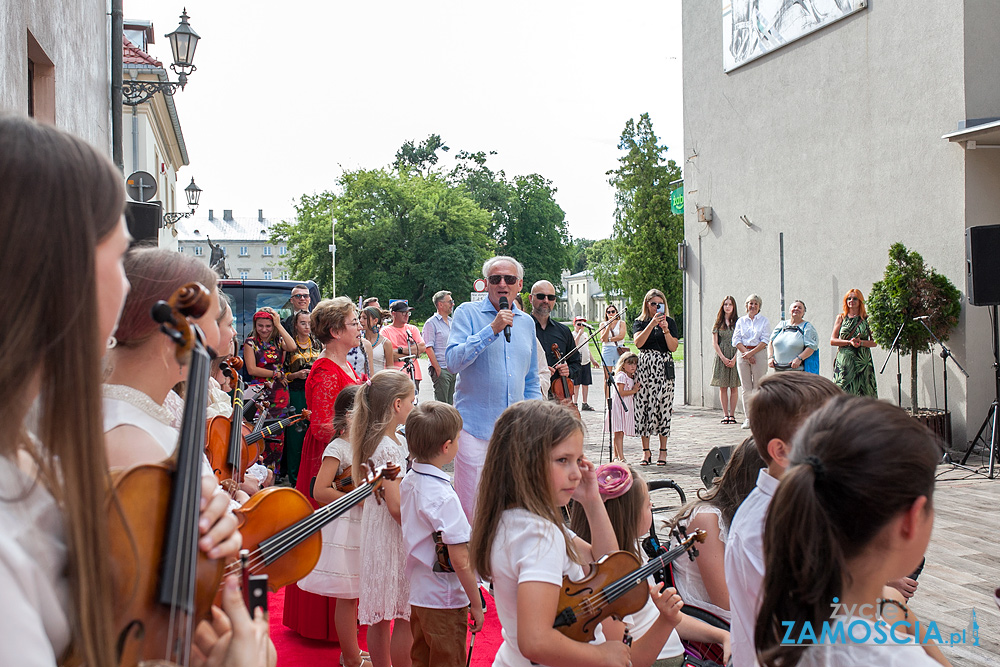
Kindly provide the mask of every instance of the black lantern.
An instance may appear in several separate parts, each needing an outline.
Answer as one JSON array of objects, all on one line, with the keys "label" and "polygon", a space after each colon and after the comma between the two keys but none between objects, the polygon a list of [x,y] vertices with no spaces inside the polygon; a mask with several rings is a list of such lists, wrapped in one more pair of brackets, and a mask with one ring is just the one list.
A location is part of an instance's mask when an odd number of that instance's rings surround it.
[{"label": "black lantern", "polygon": [[188,205],[193,209],[199,205],[199,201],[202,191],[195,183],[192,176],[191,182],[185,189],[185,194]]},{"label": "black lantern", "polygon": [[175,31],[166,35],[170,43],[174,61],[170,68],[178,74],[178,81],[183,89],[186,83],[187,75],[196,70],[193,61],[196,48],[200,37],[191,27],[188,22],[188,17],[185,7],[182,12],[180,23]]}]

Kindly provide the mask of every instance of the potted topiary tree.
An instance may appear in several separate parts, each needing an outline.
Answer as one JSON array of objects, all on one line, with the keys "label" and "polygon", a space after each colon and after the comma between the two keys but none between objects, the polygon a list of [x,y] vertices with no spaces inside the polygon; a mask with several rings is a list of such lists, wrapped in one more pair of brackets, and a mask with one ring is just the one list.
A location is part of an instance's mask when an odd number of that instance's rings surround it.
[{"label": "potted topiary tree", "polygon": [[931,352],[934,341],[923,325],[913,318],[927,316],[926,324],[940,340],[947,341],[958,320],[961,310],[961,294],[949,279],[926,266],[920,254],[908,251],[903,244],[897,242],[889,248],[890,261],[885,270],[883,279],[872,286],[867,305],[870,325],[876,342],[885,349],[889,349],[901,325],[903,329],[897,344],[901,353],[910,355],[911,380],[910,384],[911,414],[925,423],[950,443],[950,416],[943,411],[918,410],[918,353]]}]

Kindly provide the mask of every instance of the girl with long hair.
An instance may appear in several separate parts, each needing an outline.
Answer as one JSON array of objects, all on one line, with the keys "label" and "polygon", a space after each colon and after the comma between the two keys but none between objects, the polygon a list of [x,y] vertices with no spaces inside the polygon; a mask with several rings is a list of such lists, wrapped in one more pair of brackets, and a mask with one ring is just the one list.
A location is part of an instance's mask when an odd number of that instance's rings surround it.
[{"label": "girl with long hair", "polygon": [[[604,665],[628,666],[631,649],[619,640],[594,645],[573,641],[553,628],[563,576],[579,580],[584,576],[583,564],[592,563],[619,547],[599,491],[593,464],[583,456],[583,424],[568,407],[550,401],[528,400],[509,406],[497,420],[486,454],[482,478],[490,483],[480,484],[470,550],[475,570],[483,577],[492,581],[498,618],[504,629],[504,639],[493,664],[502,667],[527,667],[531,662],[552,667],[585,667]],[[587,517],[593,538],[589,544],[565,528],[560,510],[572,499],[580,504]],[[661,615],[651,636],[667,639],[669,622]],[[663,596],[660,605],[677,603]]]},{"label": "girl with long hair", "polygon": [[[682,598],[674,588],[668,588],[662,591],[668,611],[659,635],[649,634],[660,614],[657,601],[661,593],[656,592],[641,610],[622,619],[633,640],[632,663],[634,667],[682,667],[684,658],[684,648],[680,639],[723,645],[728,658],[729,633],[692,618],[682,612]],[[649,532],[653,519],[648,486],[639,472],[631,466],[618,463],[609,463],[598,467],[596,471],[598,487],[621,550],[630,553],[643,563],[647,560],[640,544],[641,538]],[[585,513],[578,504],[574,503],[571,510],[571,528],[582,540],[590,539],[590,527]],[[612,634],[614,621],[604,621],[604,635]],[[681,556],[674,564],[688,559]]]},{"label": "girl with long hair", "polygon": [[719,387],[721,404],[724,412],[723,424],[736,424],[735,413],[738,391],[740,384],[739,376],[736,366],[736,357],[737,351],[732,342],[736,322],[739,318],[738,310],[734,297],[727,295],[721,304],[712,330],[713,346],[716,354],[711,385]]},{"label": "girl with long hair", "polygon": [[[5,286],[2,303],[5,312],[18,313],[18,326],[4,329],[3,349],[33,351],[30,355],[6,354],[0,362],[0,414],[6,427],[0,437],[0,523],[5,539],[0,541],[0,590],[4,598],[0,621],[6,663],[55,665],[71,658],[92,667],[117,667],[114,619],[108,516],[117,506],[108,500],[110,481],[104,443],[100,390],[101,358],[115,329],[128,288],[122,263],[130,240],[123,217],[124,197],[121,175],[105,156],[83,141],[53,127],[24,118],[0,115],[0,276]],[[264,665],[267,625],[265,619],[250,620],[234,581],[229,581],[222,599],[234,629],[225,664]],[[205,552],[215,550],[232,532],[217,522],[228,506],[226,494],[202,487],[208,501],[201,517],[212,526],[200,545]],[[45,249],[39,249],[39,229],[45,230]]]},{"label": "girl with long hair", "polygon": [[[361,524],[361,546],[362,562],[359,590],[358,621],[368,627],[368,645],[374,667],[409,667],[412,638],[410,628],[409,585],[404,572],[406,559],[400,522],[400,476],[395,481],[383,480],[384,499],[380,502],[371,497],[364,502]],[[406,466],[407,451],[405,441],[397,432],[412,409],[415,393],[413,384],[407,375],[395,370],[383,370],[358,389],[352,416],[351,440],[353,448],[352,475],[359,485],[364,477],[364,464],[371,461],[376,468],[392,463],[404,470]]]},{"label": "girl with long hair", "polygon": [[862,293],[856,289],[851,289],[844,295],[842,311],[835,320],[830,344],[839,349],[834,363],[834,382],[846,393],[877,398],[877,385],[871,349],[877,346],[869,324]]},{"label": "girl with long hair", "polygon": [[[294,313],[291,319],[292,335],[296,347],[285,359],[285,378],[287,382],[289,394],[289,404],[297,412],[308,408],[305,392],[305,384],[313,364],[322,352],[323,346],[311,331],[311,319],[309,311],[301,310]],[[306,427],[301,421],[285,430],[285,440],[282,455],[281,470],[287,477],[292,487],[296,486]]]},{"label": "girl with long hair", "polygon": [[386,368],[386,360],[392,360],[392,346],[389,340],[381,332],[382,325],[385,315],[380,309],[374,306],[367,306],[359,313],[364,332],[364,336],[372,348],[371,354],[366,357],[368,364],[367,374],[371,376]]},{"label": "girl with long hair", "polygon": [[[936,467],[942,456],[934,435],[900,408],[866,398],[837,396],[807,419],[794,437],[789,465],[770,505],[764,531],[765,574],[755,632],[758,662],[769,667],[836,665],[907,665],[913,667],[938,664],[926,651],[941,655],[933,648],[894,642],[876,643],[877,629],[890,630],[882,615],[885,583],[911,574],[921,562],[930,539],[934,521],[933,496]],[[826,623],[831,634],[839,623],[850,636],[845,641],[820,641]],[[782,643],[784,637],[798,638],[811,630],[815,633],[806,646]]]},{"label": "girl with long hair", "polygon": [[675,583],[686,604],[711,612],[727,622],[731,620],[729,597],[724,568],[725,545],[732,520],[739,506],[755,487],[759,472],[764,465],[751,436],[734,448],[722,474],[708,490],[699,490],[698,499],[688,502],[671,521],[670,527],[683,526],[689,534],[695,530],[705,530],[707,540],[698,546],[699,556],[693,562],[689,559],[678,559],[673,565]]},{"label": "girl with long hair", "polygon": [[[613,436],[614,458],[624,462],[624,436],[635,437],[636,433],[634,417],[635,413],[634,396],[642,387],[636,378],[639,357],[633,352],[626,352],[619,357],[614,369],[614,381],[617,386],[617,390],[612,396],[611,424],[610,428]],[[649,461],[644,458],[639,465],[649,465]]]}]

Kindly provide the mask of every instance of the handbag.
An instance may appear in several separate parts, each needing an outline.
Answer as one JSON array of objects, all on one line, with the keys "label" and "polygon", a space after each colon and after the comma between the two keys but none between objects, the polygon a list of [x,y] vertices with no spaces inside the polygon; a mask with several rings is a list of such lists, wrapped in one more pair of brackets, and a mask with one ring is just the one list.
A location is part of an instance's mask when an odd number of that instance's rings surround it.
[{"label": "handbag", "polygon": [[616,347],[617,353],[620,356],[630,351],[628,347],[619,345]]},{"label": "handbag", "polygon": [[668,355],[667,361],[665,365],[665,375],[667,380],[671,381],[675,380],[676,375],[674,363],[673,359]]}]

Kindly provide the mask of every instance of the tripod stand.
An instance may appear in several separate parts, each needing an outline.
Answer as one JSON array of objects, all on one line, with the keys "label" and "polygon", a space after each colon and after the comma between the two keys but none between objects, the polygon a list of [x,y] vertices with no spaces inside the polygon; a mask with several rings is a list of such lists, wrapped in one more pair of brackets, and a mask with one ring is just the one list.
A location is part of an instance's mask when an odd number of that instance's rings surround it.
[{"label": "tripod stand", "polygon": [[[982,441],[983,447],[987,446],[983,434],[987,427],[990,427],[988,479],[994,479],[994,472],[998,454],[998,402],[1000,402],[1000,322],[998,322],[998,306],[995,304],[990,307],[990,314],[992,334],[992,346],[994,358],[993,366],[995,378],[995,396],[986,416],[975,437],[970,443],[968,449],[960,462],[963,467],[969,458],[977,442]],[[974,471],[982,474],[978,469]]]}]

